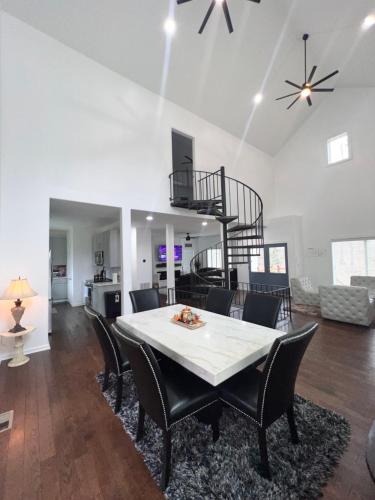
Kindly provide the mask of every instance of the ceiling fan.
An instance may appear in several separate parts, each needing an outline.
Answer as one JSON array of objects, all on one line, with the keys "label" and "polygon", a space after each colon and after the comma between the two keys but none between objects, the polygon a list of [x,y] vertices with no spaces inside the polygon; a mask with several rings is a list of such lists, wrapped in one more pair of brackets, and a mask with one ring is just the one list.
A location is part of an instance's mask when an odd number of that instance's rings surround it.
[{"label": "ceiling fan", "polygon": [[[222,5],[229,33],[231,33],[234,31],[232,22],[228,7],[227,0],[212,0],[202,24],[199,30],[199,34],[202,34],[211,15],[213,11],[216,4]],[[192,0],[177,0],[178,5],[191,1]],[[248,0],[259,4],[262,0]]]},{"label": "ceiling fan", "polygon": [[307,41],[309,38],[309,34],[304,34],[302,38],[304,42],[304,56],[305,76],[305,80],[303,84],[299,85],[288,80],[284,82],[298,89],[298,92],[295,92],[276,99],[279,100],[298,95],[293,101],[287,108],[288,110],[300,99],[305,98],[309,106],[312,106],[311,94],[314,92],[332,92],[336,89],[332,88],[315,88],[319,85],[339,73],[338,69],[327,76],[321,79],[314,83],[311,83],[317,69],[317,66],[313,66],[313,67],[308,78],[307,77]]}]

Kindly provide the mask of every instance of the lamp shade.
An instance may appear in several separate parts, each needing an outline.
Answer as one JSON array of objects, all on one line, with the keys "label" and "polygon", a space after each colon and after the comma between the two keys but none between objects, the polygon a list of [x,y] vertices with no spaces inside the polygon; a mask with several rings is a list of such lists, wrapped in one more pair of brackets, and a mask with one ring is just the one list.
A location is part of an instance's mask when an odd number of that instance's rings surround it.
[{"label": "lamp shade", "polygon": [[23,279],[19,278],[20,279],[13,280],[5,291],[0,300],[12,300],[23,299],[31,297],[38,295],[30,286],[27,279]]}]

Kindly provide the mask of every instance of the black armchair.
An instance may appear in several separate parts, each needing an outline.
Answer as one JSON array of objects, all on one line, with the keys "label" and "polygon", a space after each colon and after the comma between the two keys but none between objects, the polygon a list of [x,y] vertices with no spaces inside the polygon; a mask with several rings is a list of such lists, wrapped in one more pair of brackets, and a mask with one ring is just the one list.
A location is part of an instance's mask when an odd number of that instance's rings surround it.
[{"label": "black armchair", "polygon": [[85,311],[93,326],[101,347],[105,364],[105,372],[102,387],[103,392],[107,390],[109,382],[109,376],[111,372],[117,377],[116,388],[117,393],[116,398],[115,412],[118,413],[121,408],[123,385],[123,374],[130,369],[130,364],[128,360],[120,350],[119,347],[107,322],[100,313],[85,305]]},{"label": "black armchair", "polygon": [[160,294],[158,289],[154,288],[144,289],[129,292],[133,308],[134,313],[147,311],[150,310],[160,308]]},{"label": "black armchair", "polygon": [[263,294],[249,292],[246,296],[244,307],[242,320],[252,323],[271,328],[276,328],[279,313],[282,301],[281,297]]},{"label": "black armchair", "polygon": [[211,287],[208,293],[206,305],[206,309],[207,311],[226,316],[229,316],[232,302],[234,297],[235,291],[222,288],[218,287]]},{"label": "black armchair", "polygon": [[220,386],[222,401],[240,412],[247,417],[251,423],[257,427],[262,469],[262,473],[267,479],[271,477],[268,458],[266,435],[267,428],[281,416],[286,413],[288,418],[293,443],[298,443],[298,435],[295,423],[293,406],[294,398],[295,383],[300,363],[307,347],[318,327],[318,323],[310,323],[298,331],[288,334],[276,339],[268,355],[263,373],[253,368],[249,368],[234,376]]},{"label": "black armchair", "polygon": [[[219,401],[218,390],[214,388],[199,378],[182,368],[176,377],[176,372],[162,371],[149,345],[135,338],[114,323],[112,328],[120,345],[127,354],[133,371],[139,402],[139,412],[137,440],[143,438],[145,413],[147,413],[163,431],[164,450],[163,455],[163,464],[161,486],[163,490],[167,487],[170,474],[171,450],[171,432],[174,425],[188,417],[212,406]],[[214,412],[212,420],[213,437],[215,441],[219,436],[218,415],[216,419]]]}]

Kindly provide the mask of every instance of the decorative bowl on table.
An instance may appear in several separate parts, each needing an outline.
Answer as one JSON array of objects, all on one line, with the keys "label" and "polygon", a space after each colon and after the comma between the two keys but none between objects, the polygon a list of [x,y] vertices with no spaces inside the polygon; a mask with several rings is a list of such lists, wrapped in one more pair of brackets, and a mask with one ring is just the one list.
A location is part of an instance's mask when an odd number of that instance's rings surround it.
[{"label": "decorative bowl on table", "polygon": [[207,324],[201,320],[199,315],[193,312],[190,307],[186,307],[179,313],[175,314],[171,320],[174,323],[189,329],[192,330],[199,328]]}]

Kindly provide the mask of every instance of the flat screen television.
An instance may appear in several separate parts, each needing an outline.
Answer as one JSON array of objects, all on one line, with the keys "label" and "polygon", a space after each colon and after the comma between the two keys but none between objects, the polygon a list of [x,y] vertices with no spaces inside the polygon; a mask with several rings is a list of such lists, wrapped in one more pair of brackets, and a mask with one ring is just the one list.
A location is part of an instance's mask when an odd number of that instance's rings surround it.
[{"label": "flat screen television", "polygon": [[[167,260],[167,252],[166,245],[160,245],[158,248],[158,258],[160,262],[166,262]],[[182,245],[174,245],[174,261],[177,262],[181,262],[182,260]]]}]

